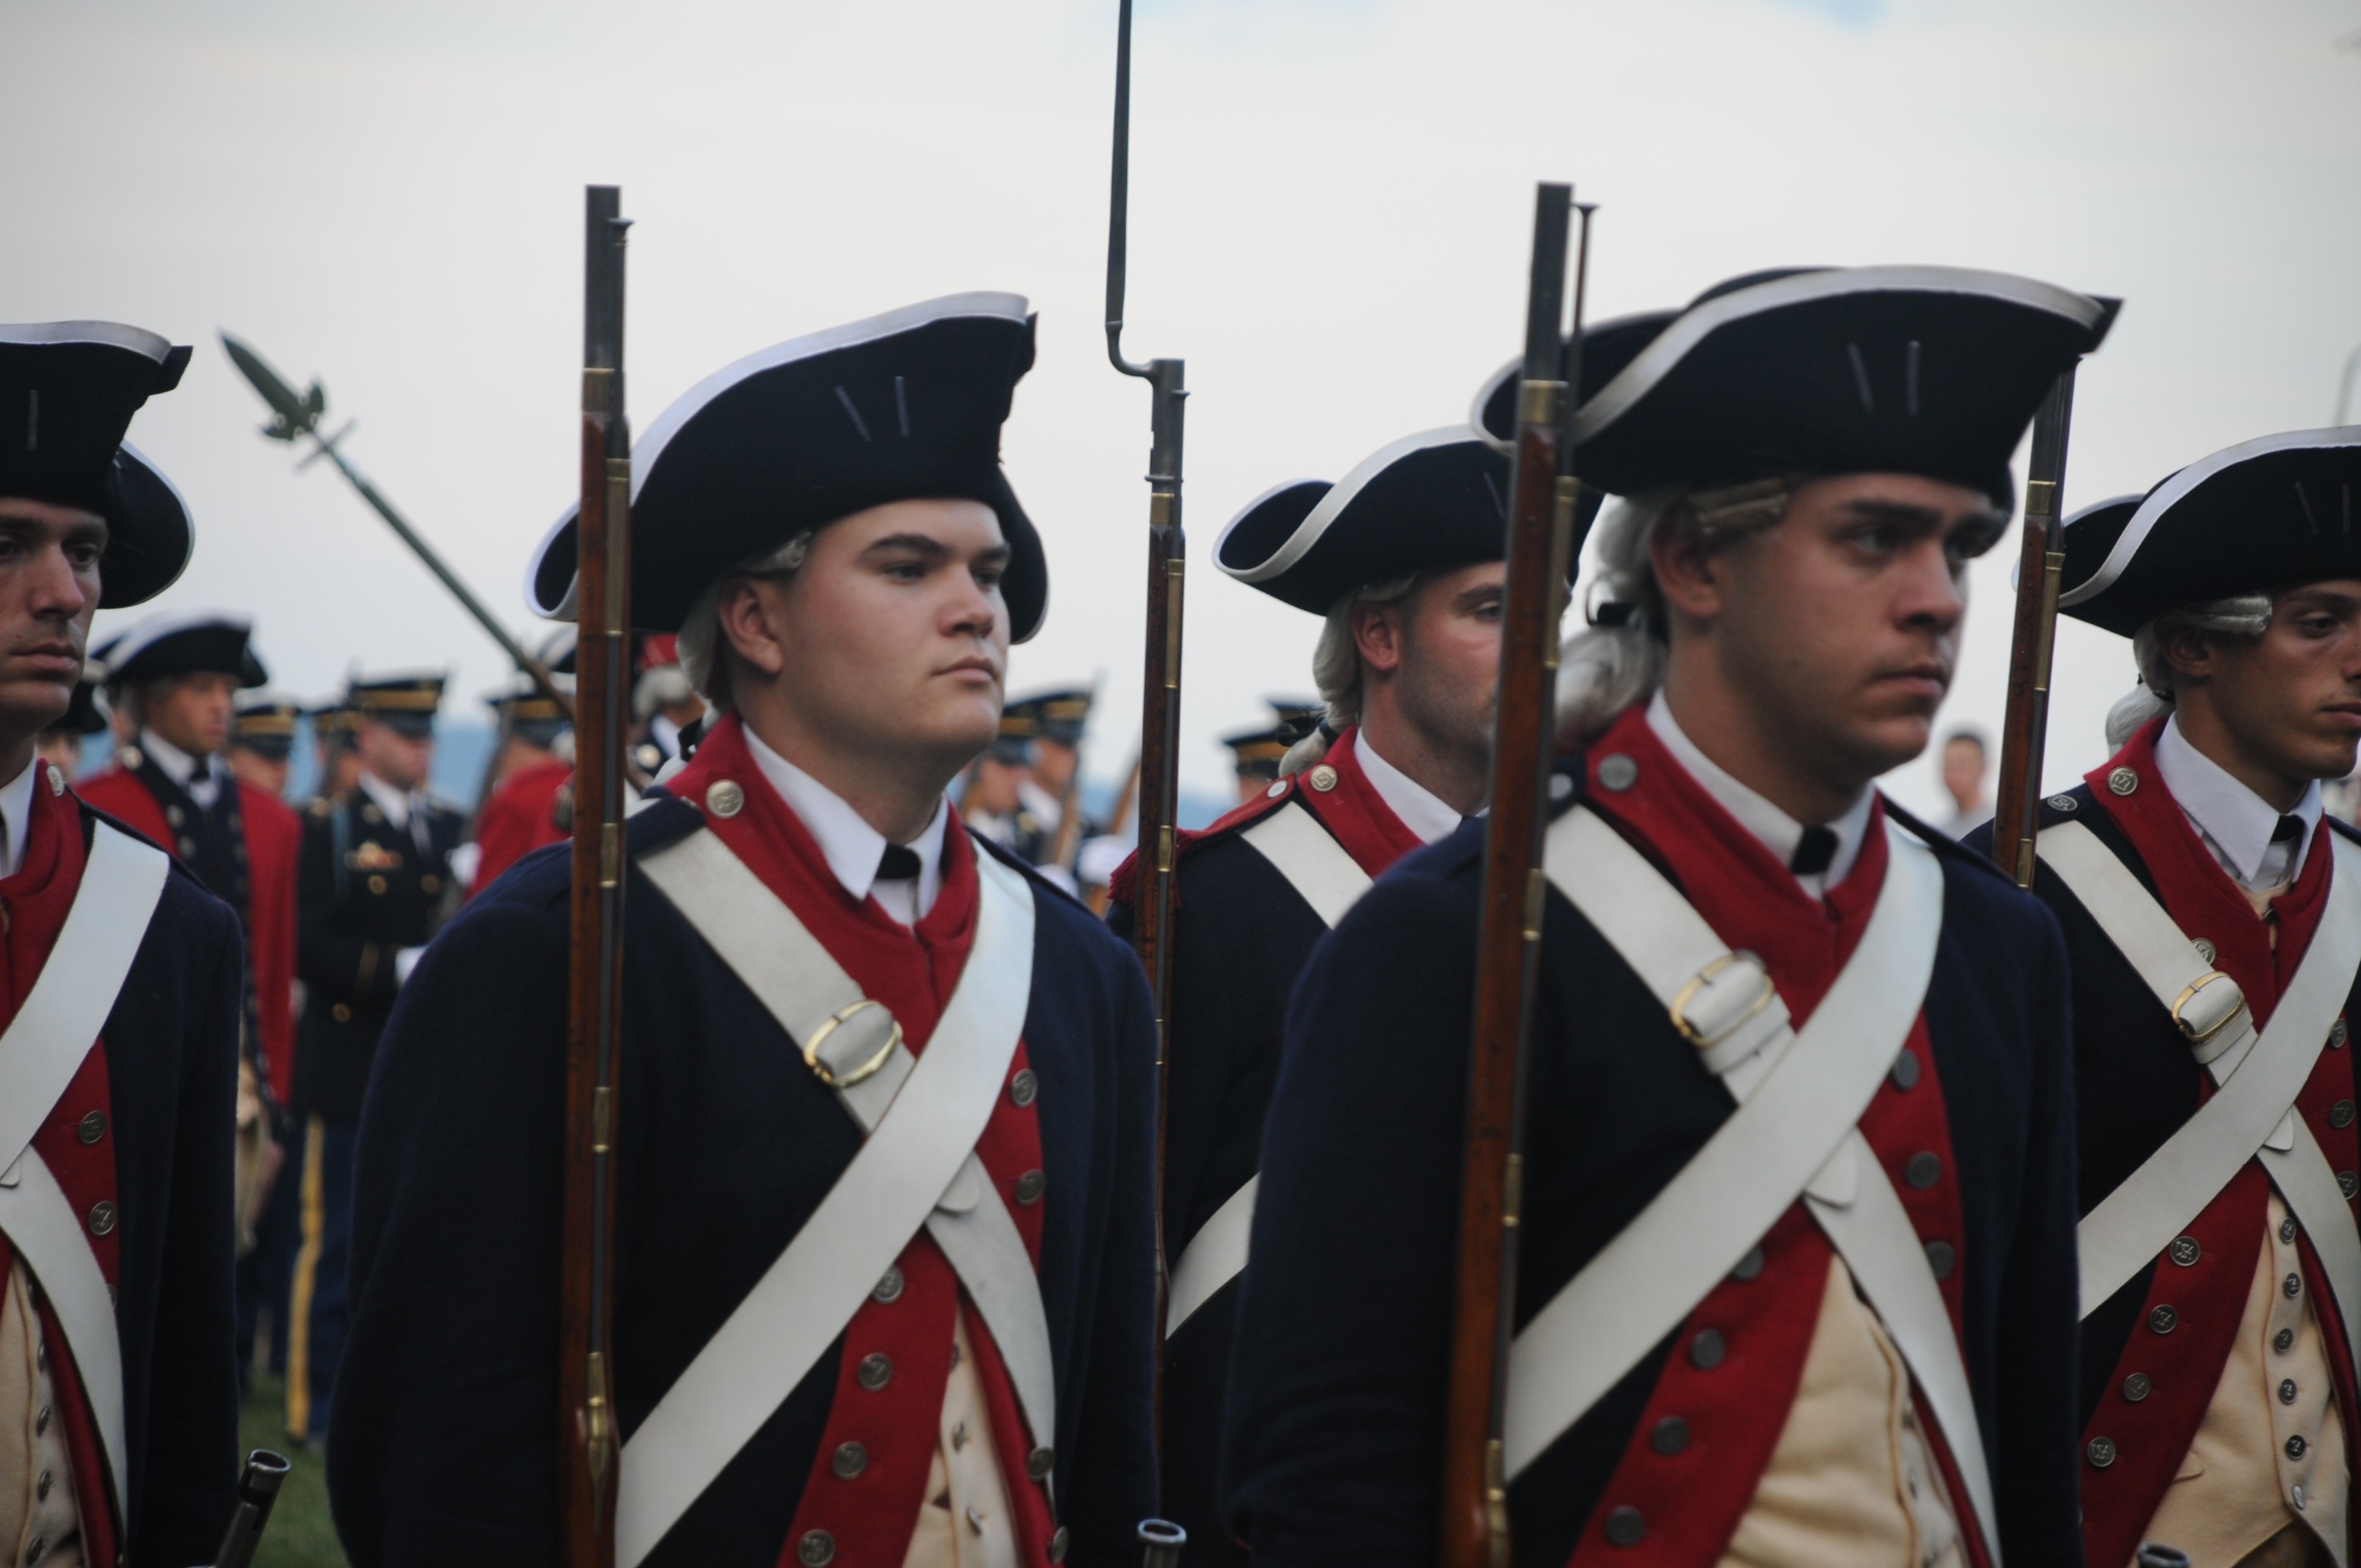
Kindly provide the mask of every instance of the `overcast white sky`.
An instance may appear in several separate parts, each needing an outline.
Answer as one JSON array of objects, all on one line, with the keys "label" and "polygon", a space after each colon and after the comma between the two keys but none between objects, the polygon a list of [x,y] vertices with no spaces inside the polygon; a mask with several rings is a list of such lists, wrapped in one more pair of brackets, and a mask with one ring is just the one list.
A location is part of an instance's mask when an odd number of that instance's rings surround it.
[{"label": "overcast white sky", "polygon": [[[191,375],[133,427],[196,508],[199,554],[162,608],[247,608],[280,684],[304,695],[330,690],[350,664],[452,663],[467,696],[499,677],[500,658],[331,472],[295,474],[212,334],[227,326],[361,422],[347,450],[521,630],[524,557],[573,487],[581,185],[620,182],[631,217],[629,375],[637,423],[718,366],[774,341],[932,295],[981,287],[1025,291],[1041,312],[1040,364],[1019,391],[1005,460],[1049,547],[1055,588],[1048,630],[1016,656],[1016,687],[1106,674],[1095,772],[1127,765],[1136,721],[1148,394],[1105,365],[1100,323],[1115,0],[548,2],[508,0],[306,6],[234,0],[0,0],[0,318],[119,318],[199,345]],[[1145,0],[1137,26],[1130,350],[1188,358],[1191,539],[1184,779],[1223,788],[1215,733],[1256,719],[1262,693],[1305,689],[1315,624],[1212,571],[1210,545],[1234,509],[1280,478],[1334,476],[1397,435],[1461,419],[1474,387],[1516,346],[1532,181],[1564,177],[1597,202],[1594,313],[1674,304],[1732,273],[1794,263],[1937,262],[2004,269],[2129,301],[2111,342],[2083,372],[2069,504],[2147,487],[2186,461],[2258,433],[2328,423],[2344,358],[2361,340],[2361,0]],[[2076,628],[2061,640],[2051,782],[2100,760],[2099,718],[2130,677],[2125,644]],[[2006,656],[2006,550],[1982,565],[1952,718],[1996,728]],[[1932,805],[1931,760],[1894,781],[1905,804]]]}]

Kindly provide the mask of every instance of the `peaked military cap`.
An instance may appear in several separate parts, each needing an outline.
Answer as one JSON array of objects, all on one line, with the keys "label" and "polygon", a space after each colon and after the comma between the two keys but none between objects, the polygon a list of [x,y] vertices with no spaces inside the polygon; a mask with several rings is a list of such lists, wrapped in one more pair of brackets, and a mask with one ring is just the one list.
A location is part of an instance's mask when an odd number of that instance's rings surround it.
[{"label": "peaked military cap", "polygon": [[347,686],[346,705],[357,718],[376,720],[416,740],[430,736],[447,677],[442,672],[422,672],[364,677],[356,676]]},{"label": "peaked military cap", "polygon": [[2059,609],[2077,619],[2127,636],[2167,611],[2239,594],[2275,590],[2333,578],[2361,578],[2361,425],[2278,433],[2235,445],[2180,469],[2141,496],[2118,497],[2079,510],[2068,521]]},{"label": "peaked military cap", "polygon": [[148,399],[177,387],[192,351],[143,329],[103,321],[0,325],[0,495],[74,507],[103,517],[110,538],[101,565],[102,608],[124,608],[151,599],[180,576],[192,550],[192,523],[186,503],[161,472],[123,440],[133,416]]},{"label": "peaked military cap", "polygon": [[1715,286],[1664,324],[1582,402],[1573,420],[1576,472],[1589,485],[1627,496],[1676,484],[1729,484],[1787,474],[1910,473],[1972,486],[2013,508],[2009,458],[2056,377],[2103,340],[2119,303],[2006,274],[1938,266],[1787,269],[1752,274]]},{"label": "peaked military cap", "polygon": [[1031,720],[1033,736],[1070,748],[1078,747],[1084,735],[1094,696],[1089,689],[1062,689],[1046,693],[1033,694],[1007,704],[1005,712],[1023,715]]},{"label": "peaked military cap", "polygon": [[234,700],[230,743],[275,762],[286,760],[291,751],[302,708],[291,698],[266,690],[242,691]]},{"label": "peaked military cap", "polygon": [[1030,709],[1016,705],[1004,706],[995,739],[989,750],[991,760],[1011,766],[1023,766],[1031,761],[1031,742],[1038,731],[1038,718]]},{"label": "peaked military cap", "polygon": [[251,621],[247,617],[212,611],[197,611],[153,618],[127,630],[104,645],[97,656],[104,666],[108,685],[120,688],[202,672],[236,676],[241,689],[266,685],[269,674],[250,647]]},{"label": "peaked military cap", "polygon": [[1277,766],[1287,751],[1301,737],[1291,732],[1289,727],[1281,725],[1246,729],[1223,735],[1220,743],[1233,751],[1237,770],[1242,773],[1257,772],[1267,763],[1269,777],[1276,777]]},{"label": "peaked military cap", "polygon": [[[1036,632],[1046,609],[1049,576],[1038,535],[1001,471],[998,445],[1016,385],[1034,362],[1034,323],[1023,296],[979,291],[945,297],[781,344],[730,365],[692,389],[653,421],[633,448],[632,502],[632,620],[640,630],[675,633],[705,591],[732,567],[836,520],[900,499],[945,499],[979,500],[995,511],[1013,554],[1003,583],[1014,641]],[[535,552],[526,594],[537,614],[573,617],[577,543],[571,507]]]},{"label": "peaked military cap", "polygon": [[1423,570],[1501,559],[1505,550],[1510,461],[1477,431],[1458,424],[1403,437],[1364,461],[1337,483],[1301,479],[1274,488],[1251,502],[1228,523],[1214,545],[1215,563],[1224,573],[1296,608],[1323,615],[1345,595],[1363,587]]},{"label": "peaked military cap", "polygon": [[316,738],[324,740],[349,735],[356,724],[357,716],[348,694],[340,694],[302,710]]}]

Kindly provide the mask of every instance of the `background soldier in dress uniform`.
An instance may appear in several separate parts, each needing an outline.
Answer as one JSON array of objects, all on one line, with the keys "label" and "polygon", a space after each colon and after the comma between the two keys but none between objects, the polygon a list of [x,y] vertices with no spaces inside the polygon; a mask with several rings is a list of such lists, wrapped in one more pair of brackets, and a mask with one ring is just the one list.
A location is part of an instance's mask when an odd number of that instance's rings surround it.
[{"label": "background soldier in dress uniform", "polygon": [[2043,806],[2036,890],[2059,915],[2071,954],[2081,1158],[2082,1505],[2089,1562],[2122,1563],[2143,1540],[2169,1543],[2200,1563],[2280,1568],[2350,1562],[2354,1324],[2361,1319],[2361,1240],[2347,1202],[2361,1187],[2356,1075],[2346,1036],[2361,963],[2361,860],[2352,829],[2323,817],[2320,783],[2350,773],[2361,729],[2361,537],[2336,524],[2361,491],[2361,428],[2292,433],[2247,442],[2187,467],[2147,492],[2089,507],[2069,522],[2063,611],[2132,639],[2140,683],[2109,718],[2114,756]]},{"label": "background soldier in dress uniform", "polygon": [[1259,798],[1280,776],[1279,765],[1287,751],[1308,735],[1324,715],[1325,704],[1297,699],[1267,698],[1275,714],[1272,725],[1233,732],[1221,738],[1220,743],[1232,751],[1240,805]]},{"label": "background soldier in dress uniform", "polygon": [[[1620,356],[1584,355],[1599,387],[1573,417],[1577,473],[1626,500],[1596,542],[1608,600],[1565,651],[1564,734],[1576,743],[1554,773],[1502,1466],[1518,1564],[1759,1565],[2072,1563],[2081,1556],[2076,1490],[2072,1093],[2063,944],[2050,915],[1976,856],[1884,804],[1872,780],[1923,750],[1954,661],[1967,561],[1999,537],[2014,499],[2006,462],[2054,379],[2104,333],[2107,304],[2026,279],[1916,267],[1767,273],[1721,286]],[[1483,839],[1470,831],[1397,865],[1315,951],[1297,989],[1268,1127],[1233,1376],[1224,1500],[1258,1563],[1427,1564],[1434,1558]]]},{"label": "background soldier in dress uniform", "polygon": [[314,801],[304,815],[300,879],[300,972],[306,989],[291,1104],[303,1127],[300,1164],[302,1233],[291,1289],[287,1424],[290,1438],[302,1442],[322,1436],[347,1321],[346,1277],[351,1226],[351,1170],[363,1100],[379,1040],[396,996],[450,904],[453,879],[448,861],[464,827],[459,813],[427,794],[434,719],[445,683],[440,674],[355,678],[346,696],[359,769],[350,794]]},{"label": "background soldier in dress uniform", "polygon": [[[1016,784],[1020,802],[1015,846],[1030,865],[1041,866],[1053,857],[1067,810],[1081,811],[1079,759],[1095,695],[1088,689],[1060,689],[1023,697],[1008,704],[1008,714],[1031,724],[1029,765]],[[1103,831],[1084,815],[1077,844]]]},{"label": "background soldier in dress uniform", "polygon": [[1037,723],[1029,714],[1004,710],[994,742],[969,767],[960,800],[961,818],[976,833],[1014,852],[1029,864],[1036,863],[1028,850],[1038,850],[1039,827],[1024,806],[1022,787],[1028,775]]},{"label": "background soldier in dress uniform", "polygon": [[[1033,341],[1022,299],[970,293],[768,349],[710,378],[646,428],[634,453],[632,606],[642,627],[681,632],[686,664],[719,715],[691,762],[630,819],[617,1183],[618,1565],[1129,1568],[1137,1520],[1152,1508],[1153,1046],[1144,979],[1134,958],[1079,905],[956,823],[943,790],[995,733],[1008,644],[1037,629],[1049,590],[1040,543],[998,466],[998,433]],[[570,859],[556,848],[524,860],[438,938],[398,1006],[368,1105],[357,1213],[355,1319],[328,1455],[338,1528],[357,1568],[449,1563],[454,1518],[467,1519],[466,1556],[486,1563],[547,1563],[554,1552],[559,1212]],[[544,614],[571,601],[574,534],[546,543],[532,580]],[[764,1277],[796,1284],[776,1313]]]},{"label": "background soldier in dress uniform", "polygon": [[[172,861],[77,799],[59,770],[33,761],[35,737],[66,712],[95,609],[144,603],[177,578],[192,553],[192,521],[177,491],[121,438],[144,400],[176,386],[191,351],[132,326],[78,322],[0,327],[0,1023],[9,1026],[0,1067],[1,1168],[10,1173],[0,1191],[0,1551],[11,1563],[116,1563],[174,1568],[210,1559],[223,1534],[236,1467],[231,1147],[244,970],[236,917]],[[72,924],[68,915],[85,894],[104,899],[112,916]]]},{"label": "background soldier in dress uniform", "polygon": [[239,692],[235,700],[228,753],[230,770],[241,782],[274,798],[283,799],[288,786],[296,731],[302,709],[292,699],[264,690]]},{"label": "background soldier in dress uniform", "polygon": [[645,776],[653,779],[665,764],[683,756],[686,739],[693,745],[693,735],[707,716],[707,707],[681,668],[674,637],[652,633],[638,640],[640,671],[632,689],[631,709],[641,732],[634,738],[633,762]]},{"label": "background soldier in dress uniform", "polygon": [[[454,863],[468,898],[488,886],[525,854],[569,837],[571,827],[571,722],[563,707],[539,689],[530,675],[520,672],[500,690],[486,699],[495,711],[504,747],[493,772],[494,783],[478,812],[472,846],[463,846]],[[574,652],[572,632],[566,632],[544,647],[541,655],[561,685],[570,687]]]},{"label": "background soldier in dress uniform", "polygon": [[225,761],[236,691],[262,686],[267,674],[250,646],[251,623],[242,617],[198,612],[163,617],[137,625],[112,641],[106,652],[107,685],[133,732],[104,769],[79,788],[85,800],[134,828],[169,851],[238,914],[247,944],[246,1010],[237,1124],[238,1320],[243,1377],[263,1302],[280,1304],[273,1315],[282,1322],[287,1237],[274,1231],[269,1256],[257,1243],[281,1157],[272,1111],[286,1103],[293,1083],[293,1002],[299,818],[280,799],[234,778]]},{"label": "background soldier in dress uniform", "polygon": [[311,804],[342,799],[354,789],[361,766],[354,738],[357,718],[347,694],[340,693],[307,711],[314,749],[315,771]]},{"label": "background soldier in dress uniform", "polygon": [[[1231,521],[1213,551],[1221,569],[1296,608],[1326,617],[1312,668],[1324,707],[1260,794],[1204,832],[1182,838],[1175,897],[1164,1198],[1166,1246],[1171,1264],[1163,1409],[1163,1508],[1189,1531],[1188,1562],[1243,1563],[1246,1554],[1221,1519],[1215,1497],[1232,1338],[1265,1111],[1277,1073],[1289,995],[1312,948],[1373,879],[1406,852],[1448,836],[1484,804],[1498,674],[1509,462],[1462,424],[1410,437],[1383,448],[1335,485],[1306,480],[1268,491]],[[1115,875],[1110,923],[1129,934],[1135,878],[1129,864]]]}]

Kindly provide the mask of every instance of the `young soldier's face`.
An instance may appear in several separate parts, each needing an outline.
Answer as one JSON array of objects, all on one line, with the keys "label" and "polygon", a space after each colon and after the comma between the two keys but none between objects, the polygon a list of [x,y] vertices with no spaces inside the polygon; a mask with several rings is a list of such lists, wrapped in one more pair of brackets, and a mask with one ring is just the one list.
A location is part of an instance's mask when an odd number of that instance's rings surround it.
[{"label": "young soldier's face", "polygon": [[724,599],[721,620],[736,653],[770,688],[796,730],[843,757],[869,757],[890,765],[922,759],[947,781],[998,735],[1008,645],[1007,615],[1001,586],[1010,552],[992,509],[972,500],[926,499],[894,502],[835,521],[816,533],[807,562],[789,577],[750,580]]},{"label": "young soldier's face", "polygon": [[2288,780],[2337,779],[2352,772],[2361,737],[2361,581],[2339,580],[2314,584],[2275,595],[2270,624],[2258,640],[2182,636],[2165,651],[2174,669],[2179,703],[2187,707],[2202,702],[2235,747],[2268,773]]},{"label": "young soldier's face", "polygon": [[108,536],[105,522],[94,514],[43,501],[0,497],[0,744],[27,741],[65,712],[81,673],[88,630],[100,598],[100,564]]},{"label": "young soldier's face", "polygon": [[1717,551],[1689,555],[1668,573],[1660,554],[1658,574],[1675,609],[1708,625],[1722,678],[1815,773],[1858,785],[1921,753],[1953,672],[1965,602],[1967,563],[1990,546],[2006,522],[1985,496],[1970,488],[1912,475],[1848,475],[1807,481],[1795,488],[1782,521]]},{"label": "young soldier's face", "polygon": [[192,756],[210,756],[221,751],[226,743],[232,720],[236,677],[216,672],[201,672],[165,680],[148,688],[141,699],[148,728],[173,746]]}]

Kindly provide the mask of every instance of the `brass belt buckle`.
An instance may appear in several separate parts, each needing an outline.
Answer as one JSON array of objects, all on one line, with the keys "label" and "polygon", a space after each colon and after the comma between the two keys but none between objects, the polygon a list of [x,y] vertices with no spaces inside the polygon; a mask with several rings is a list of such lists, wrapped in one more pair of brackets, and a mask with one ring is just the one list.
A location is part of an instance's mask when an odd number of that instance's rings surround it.
[{"label": "brass belt buckle", "polygon": [[2182,1018],[2183,1008],[2202,992],[2217,982],[2234,982],[2228,975],[2217,970],[2210,970],[2183,989],[2172,1005],[2171,1015],[2175,1024],[2192,1045],[2203,1045],[2238,1017],[2244,1007],[2235,1007],[2213,1024],[2201,1032],[2193,1029]]},{"label": "brass belt buckle", "polygon": [[1684,1038],[1699,1050],[1708,1049],[1735,1034],[1737,1030],[1763,1012],[1775,994],[1775,986],[1765,970],[1762,990],[1753,1003],[1719,1033],[1708,1037],[1686,1018],[1686,1009],[1702,989],[1718,975],[1750,955],[1733,951],[1712,960],[1685,982],[1668,1009],[1672,1024]]},{"label": "brass belt buckle", "polygon": [[837,1028],[860,1012],[883,1005],[873,999],[862,998],[832,1013],[801,1048],[806,1064],[824,1084],[841,1090],[856,1085],[882,1069],[895,1048],[903,1043],[903,1029],[895,1019],[886,1042],[873,1056],[840,1079],[817,1055],[819,1047]]}]

